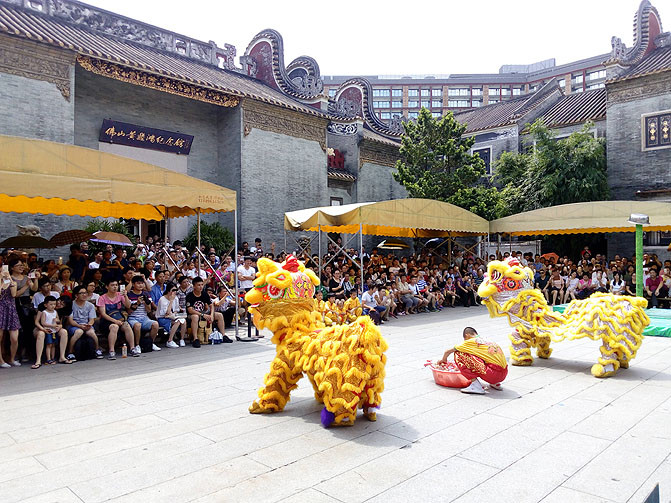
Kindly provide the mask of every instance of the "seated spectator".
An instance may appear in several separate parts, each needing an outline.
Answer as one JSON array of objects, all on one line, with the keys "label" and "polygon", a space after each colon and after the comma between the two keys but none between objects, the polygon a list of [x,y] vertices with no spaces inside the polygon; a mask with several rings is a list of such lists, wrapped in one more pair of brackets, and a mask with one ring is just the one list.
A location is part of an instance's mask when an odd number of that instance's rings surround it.
[{"label": "seated spectator", "polygon": [[358,317],[362,315],[362,306],[360,300],[358,299],[356,290],[350,290],[350,295],[344,306],[346,318],[346,323],[351,323],[355,321]]},{"label": "seated spectator", "polygon": [[96,359],[103,359],[103,354],[99,347],[99,342],[93,327],[96,317],[95,307],[91,303],[87,301],[88,293],[84,286],[78,286],[73,290],[74,298],[71,308],[72,310],[68,320],[68,333],[70,337],[67,359],[75,362],[74,347],[76,342],[84,335],[89,337],[94,340]]},{"label": "seated spectator", "polygon": [[444,291],[445,301],[448,306],[453,308],[456,302],[459,298],[456,291],[456,286],[452,276],[447,276]]},{"label": "seated spectator", "polygon": [[565,290],[564,303],[568,303],[572,300],[576,300],[577,290],[579,283],[579,279],[576,271],[572,271],[566,283]]},{"label": "seated spectator", "polygon": [[[178,287],[173,283],[166,283],[163,294],[159,299],[157,303],[156,317],[159,324],[168,335],[167,348],[176,348],[185,346],[186,324],[186,318],[180,315],[180,310],[179,301],[177,298],[177,293]],[[174,342],[174,337],[178,330],[180,331],[180,340],[179,345]]]},{"label": "seated spectator", "polygon": [[130,306],[130,302],[118,291],[119,287],[119,283],[115,280],[111,280],[107,286],[106,293],[99,297],[96,303],[100,317],[100,330],[102,335],[107,334],[109,351],[108,360],[116,360],[115,346],[119,329],[123,331],[127,343],[127,347],[132,350],[128,353],[132,356],[139,357],[140,353],[133,350],[135,346],[132,328],[124,318],[122,311],[126,301]]},{"label": "seated spectator", "polygon": [[411,276],[409,284],[412,295],[417,301],[416,312],[427,312],[426,306],[429,306],[429,301],[423,295],[419,286],[417,276]]},{"label": "seated spectator", "polygon": [[[155,283],[152,287],[150,291],[150,296],[155,310],[158,305],[159,300],[165,293],[167,288],[166,279],[166,271],[161,271],[155,272]],[[176,284],[172,285],[177,288]]]},{"label": "seated spectator", "polygon": [[556,267],[554,267],[550,278],[548,284],[548,296],[550,297],[549,301],[550,305],[555,305],[561,303],[564,296],[564,287],[565,289],[564,280],[561,278],[559,269]]},{"label": "seated spectator", "polygon": [[545,297],[548,302],[550,302],[548,289],[549,285],[549,274],[548,276],[545,266],[540,271],[538,275],[535,280],[535,288],[541,291]]},{"label": "seated spectator", "polygon": [[576,297],[579,299],[584,299],[590,296],[594,291],[591,281],[589,273],[585,272],[582,276],[578,283]]},{"label": "seated spectator", "polygon": [[458,295],[462,301],[463,307],[470,307],[471,305],[475,305],[475,292],[472,283],[470,274],[466,274],[457,281],[457,291]]},{"label": "seated spectator", "polygon": [[152,340],[152,351],[158,351],[162,350],[154,343],[158,333],[158,322],[150,319],[148,316],[148,312],[151,307],[151,297],[146,289],[146,282],[144,277],[140,275],[135,275],[131,281],[132,285],[131,289],[124,292],[125,297],[129,301],[124,303],[127,307],[130,313],[128,318],[128,322],[134,332],[135,344],[133,351],[141,353],[140,342],[142,332],[149,331],[149,335]]},{"label": "seated spectator", "polygon": [[97,301],[100,296],[96,291],[97,287],[97,281],[87,281],[84,285],[87,291],[87,301],[91,303],[95,306],[97,305]]},{"label": "seated spectator", "polygon": [[326,326],[330,326],[338,323],[338,309],[336,297],[334,293],[329,292],[327,298],[328,299],[325,304],[324,321]]},{"label": "seated spectator", "polygon": [[[201,345],[198,338],[199,322],[203,321],[213,325],[217,323],[220,332],[224,334],[225,330],[223,317],[221,313],[215,318],[214,306],[209,296],[204,290],[204,282],[202,278],[197,277],[192,280],[193,287],[193,291],[186,296],[186,304],[188,319],[192,334],[192,346],[198,349]],[[224,335],[224,342],[232,342],[228,337]]]},{"label": "seated spectator", "polygon": [[417,308],[419,304],[419,298],[415,297],[414,293],[411,286],[407,281],[407,275],[402,274],[400,278],[397,282],[397,287],[401,300],[405,306],[405,312],[408,314],[413,314],[417,312]]},{"label": "seated spectator", "polygon": [[644,282],[644,297],[649,299],[649,306],[654,308],[658,307],[658,299],[660,291],[664,284],[661,277],[660,279],[654,266],[650,270],[648,279]]},{"label": "seated spectator", "polygon": [[376,325],[384,324],[380,317],[382,312],[386,311],[386,308],[377,305],[375,298],[378,286],[373,283],[370,288],[370,289],[363,293],[361,301],[362,305],[363,315],[369,315]]},{"label": "seated spectator", "polygon": [[213,301],[215,313],[222,313],[225,328],[232,328],[235,314],[235,303],[233,297],[225,286],[221,285],[217,291],[217,297]]},{"label": "seated spectator", "polygon": [[46,352],[47,364],[55,364],[55,344],[58,343],[60,356],[59,363],[70,364],[73,362],[67,359],[65,354],[68,340],[67,333],[63,326],[56,310],[57,299],[52,296],[47,296],[39,306],[38,312],[35,318],[35,325],[34,334],[36,341],[36,359],[35,364],[30,368],[37,369],[42,366],[42,355],[46,342]]},{"label": "seated spectator", "polygon": [[626,286],[623,280],[619,271],[613,273],[613,278],[610,284],[610,293],[617,295],[624,295]]}]

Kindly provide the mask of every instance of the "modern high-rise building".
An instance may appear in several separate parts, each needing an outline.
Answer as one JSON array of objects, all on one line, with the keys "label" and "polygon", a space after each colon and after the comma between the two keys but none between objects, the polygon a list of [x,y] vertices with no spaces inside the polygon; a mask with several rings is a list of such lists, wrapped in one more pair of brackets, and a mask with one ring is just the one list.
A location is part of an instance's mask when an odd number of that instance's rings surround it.
[{"label": "modern high-rise building", "polygon": [[[421,108],[428,108],[436,118],[450,110],[457,111],[505,101],[534,92],[552,79],[556,79],[566,95],[605,87],[606,73],[603,63],[609,58],[610,54],[602,54],[585,59],[557,66],[554,58],[528,65],[502,65],[497,74],[403,75],[362,76],[372,85],[372,102],[374,110],[380,120],[388,121],[396,116],[412,119],[416,118]],[[340,85],[356,76],[323,76],[324,87],[330,98],[334,98]]]}]

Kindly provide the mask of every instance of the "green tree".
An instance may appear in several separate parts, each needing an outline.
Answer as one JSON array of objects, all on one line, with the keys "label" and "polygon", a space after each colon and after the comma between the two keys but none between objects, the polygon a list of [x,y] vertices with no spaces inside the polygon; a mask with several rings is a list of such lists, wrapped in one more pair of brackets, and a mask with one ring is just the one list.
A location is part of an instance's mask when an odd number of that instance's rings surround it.
[{"label": "green tree", "polygon": [[448,202],[461,207],[490,221],[498,218],[504,215],[506,210],[506,204],[502,193],[495,187],[475,186],[460,189],[453,195],[449,198]]},{"label": "green tree", "polygon": [[420,112],[416,122],[404,122],[405,133],[402,138],[399,152],[401,159],[397,161],[394,179],[405,187],[410,197],[447,201],[460,190],[472,186],[485,174],[485,163],[479,156],[470,154],[469,150],[476,141],[471,137],[462,137],[467,125],[458,123],[451,112],[440,118],[434,118],[428,110],[423,108]]},{"label": "green tree", "polygon": [[[201,221],[201,244],[208,248],[213,247],[219,253],[223,253],[229,250],[234,245],[234,238],[230,231],[217,222],[209,223]],[[185,247],[193,251],[197,246],[197,224],[193,224],[189,232],[183,242]]]}]

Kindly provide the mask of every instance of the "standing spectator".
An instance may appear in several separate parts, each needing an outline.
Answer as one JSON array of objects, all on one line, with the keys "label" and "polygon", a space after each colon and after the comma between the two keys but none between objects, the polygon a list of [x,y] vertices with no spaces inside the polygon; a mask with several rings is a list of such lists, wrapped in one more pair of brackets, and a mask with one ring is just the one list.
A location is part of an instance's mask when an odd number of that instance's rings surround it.
[{"label": "standing spectator", "polygon": [[80,284],[82,283],[85,273],[88,267],[88,258],[81,250],[81,246],[78,244],[72,244],[70,247],[70,255],[67,264],[72,269],[72,279],[76,282]]},{"label": "standing spectator", "polygon": [[[237,276],[240,283],[240,287],[244,293],[248,292],[253,286],[253,282],[256,276],[256,271],[252,264],[252,258],[247,255],[244,259],[244,263],[237,267]],[[248,338],[251,338],[252,322],[252,316],[248,309],[247,311]],[[244,305],[246,309],[248,305],[245,300]],[[259,335],[258,329],[254,332]]]},{"label": "standing spectator", "polygon": [[341,270],[337,269],[333,271],[333,275],[329,282],[329,292],[334,294],[338,300],[344,300],[345,296],[345,291],[341,274]]},{"label": "standing spectator", "polygon": [[16,355],[18,348],[18,342],[19,330],[21,326],[18,315],[15,298],[18,290],[17,284],[8,271],[4,266],[0,275],[0,349],[2,346],[5,331],[9,332],[10,342],[10,359],[11,365],[5,362],[0,351],[0,368],[10,368],[10,366],[21,366],[20,362],[16,360]]},{"label": "standing spectator", "polygon": [[[167,348],[176,348],[185,346],[184,340],[186,333],[186,320],[184,316],[179,316],[180,310],[179,301],[177,298],[177,293],[178,287],[173,283],[168,283],[164,289],[164,294],[158,299],[156,315],[159,324],[165,331],[168,335]],[[174,337],[178,330],[180,331],[180,341],[179,345],[173,341]]]},{"label": "standing spectator", "polygon": [[34,317],[31,308],[31,295],[38,289],[38,281],[34,272],[25,276],[25,266],[23,262],[17,258],[10,260],[8,266],[11,277],[17,285],[17,290],[15,296],[16,309],[22,330],[19,334],[19,353],[22,354],[24,359],[28,358],[27,352],[32,353],[34,346],[33,341],[30,336],[33,332],[34,324]]},{"label": "standing spectator", "polygon": [[73,292],[75,287],[78,286],[78,283],[72,279],[72,269],[68,266],[61,266],[58,277],[59,279],[58,283],[56,283],[56,288],[60,295],[68,297],[73,299]]},{"label": "standing spectator", "polygon": [[99,269],[101,264],[103,260],[103,253],[102,251],[98,251],[94,256],[94,257],[93,261],[88,264],[88,268],[91,269]]},{"label": "standing spectator", "polygon": [[94,341],[96,358],[103,359],[103,354],[99,347],[98,339],[93,327],[96,317],[95,306],[86,300],[88,296],[87,289],[83,286],[78,286],[73,290],[74,298],[72,305],[72,310],[68,320],[69,325],[67,330],[70,337],[68,359],[75,362],[74,347],[75,343],[84,335],[88,336]]}]

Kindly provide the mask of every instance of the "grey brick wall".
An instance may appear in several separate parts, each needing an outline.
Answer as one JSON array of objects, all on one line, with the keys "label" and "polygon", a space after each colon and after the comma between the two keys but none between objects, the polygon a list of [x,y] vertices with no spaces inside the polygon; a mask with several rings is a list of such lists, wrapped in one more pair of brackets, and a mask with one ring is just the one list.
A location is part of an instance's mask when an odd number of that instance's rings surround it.
[{"label": "grey brick wall", "polygon": [[[30,79],[0,72],[0,134],[40,139],[71,144],[74,136],[74,99],[66,100],[55,85],[44,81]],[[48,237],[62,230],[80,227],[86,219],[79,217],[48,215],[36,215],[12,213],[0,213],[0,240],[17,234],[16,225],[34,224],[40,227],[44,237]],[[40,251],[40,255],[48,258],[67,257],[67,248]],[[30,183],[29,177],[25,183]]]},{"label": "grey brick wall", "polygon": [[0,72],[0,134],[42,139],[64,143],[73,143],[74,116],[74,99],[66,100],[56,86],[48,82],[21,77]]},{"label": "grey brick wall", "polygon": [[284,243],[283,220],[285,212],[329,204],[326,168],[326,154],[317,142],[252,128],[249,134],[242,139],[241,156],[240,219],[240,241],[246,240],[251,243],[257,236],[262,239],[266,249],[270,249],[270,243],[274,241],[278,250],[282,248]]},{"label": "grey brick wall", "polygon": [[364,163],[360,168],[357,184],[357,202],[381,201],[386,200],[404,198],[408,197],[405,188],[393,179],[393,173],[396,168],[369,163]]},{"label": "grey brick wall", "polygon": [[475,136],[475,142],[472,148],[474,150],[491,147],[491,172],[494,173],[494,164],[503,152],[519,152],[519,138],[517,125],[507,129],[490,132],[486,132]]}]

